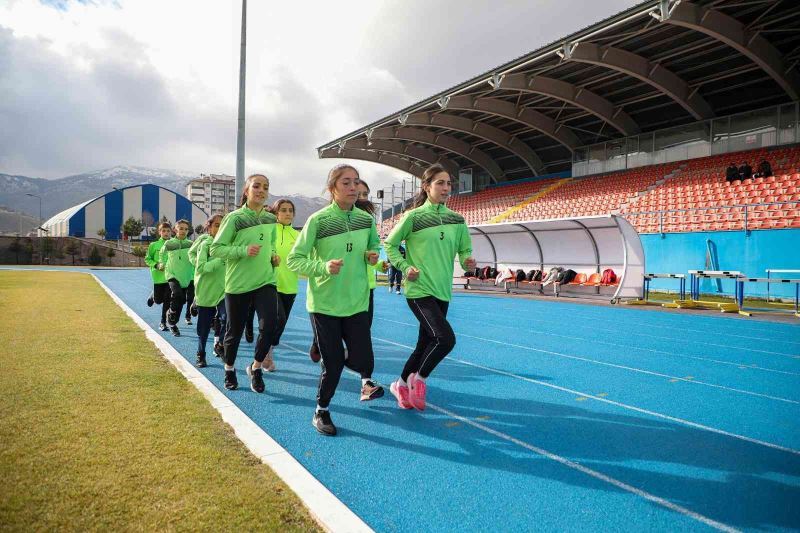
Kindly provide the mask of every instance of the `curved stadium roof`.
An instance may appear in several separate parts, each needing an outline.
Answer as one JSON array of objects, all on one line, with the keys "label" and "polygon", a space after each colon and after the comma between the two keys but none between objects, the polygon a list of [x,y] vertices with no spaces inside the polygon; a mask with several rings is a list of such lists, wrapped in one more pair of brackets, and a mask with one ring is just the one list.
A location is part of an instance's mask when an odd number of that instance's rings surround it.
[{"label": "curved stadium roof", "polygon": [[488,173],[492,181],[508,180],[570,169],[573,151],[578,147],[662,128],[800,100],[800,2],[793,0],[650,0],[439,93],[319,147],[319,158],[350,158],[377,162],[418,176],[429,164],[439,161],[451,169],[473,166]]}]

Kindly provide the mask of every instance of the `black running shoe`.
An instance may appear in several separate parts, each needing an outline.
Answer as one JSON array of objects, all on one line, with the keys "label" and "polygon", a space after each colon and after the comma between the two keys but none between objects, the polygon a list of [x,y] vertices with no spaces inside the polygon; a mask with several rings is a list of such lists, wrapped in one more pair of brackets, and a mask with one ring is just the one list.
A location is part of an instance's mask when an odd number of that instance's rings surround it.
[{"label": "black running shoe", "polygon": [[190,307],[190,313],[192,317],[197,317],[198,315],[198,310],[197,306],[195,302],[194,301]]},{"label": "black running shoe", "polygon": [[162,331],[167,331],[168,328],[166,323],[162,322],[159,325],[159,329]]},{"label": "black running shoe", "polygon": [[171,324],[169,327],[170,331],[175,337],[179,337],[181,335],[180,331],[177,326],[178,325]]},{"label": "black running shoe", "polygon": [[167,316],[166,316],[168,325],[169,324],[176,324],[179,320],[179,316],[171,310],[167,310]]},{"label": "black running shoe", "polygon": [[148,307],[152,307],[154,304],[154,300],[152,296],[151,296],[147,298],[147,302],[146,302]]},{"label": "black running shoe", "polygon": [[207,365],[205,352],[197,352],[196,357],[196,362],[195,366],[198,368],[205,368]]},{"label": "black running shoe", "polygon": [[216,356],[216,357],[221,358],[224,356],[224,345],[221,343],[215,343],[214,346],[214,352]]},{"label": "black running shoe", "polygon": [[192,325],[192,321],[190,316],[186,316],[185,320],[186,324],[190,326]]},{"label": "black running shoe", "polygon": [[372,380],[369,380],[362,386],[360,400],[363,401],[368,401],[376,399],[382,397],[384,394],[384,389],[378,384]]},{"label": "black running shoe", "polygon": [[319,350],[317,343],[313,343],[310,348],[309,353],[309,355],[311,359],[314,363],[318,363],[319,362],[321,358],[321,354]]},{"label": "black running shoe", "polygon": [[312,419],[312,424],[316,429],[320,433],[327,436],[334,436],[337,434],[337,430],[331,419],[330,413],[327,409],[322,411],[316,411]]},{"label": "black running shoe", "polygon": [[263,380],[263,373],[261,368],[256,369],[252,369],[252,364],[248,364],[246,371],[250,379],[250,384],[251,390],[257,393],[264,393],[265,387]]},{"label": "black running shoe", "polygon": [[252,326],[248,327],[246,325],[245,330],[245,339],[247,343],[252,343],[254,339],[254,334]]},{"label": "black running shoe", "polygon": [[234,390],[238,389],[238,382],[235,370],[225,370],[224,387],[228,390]]}]

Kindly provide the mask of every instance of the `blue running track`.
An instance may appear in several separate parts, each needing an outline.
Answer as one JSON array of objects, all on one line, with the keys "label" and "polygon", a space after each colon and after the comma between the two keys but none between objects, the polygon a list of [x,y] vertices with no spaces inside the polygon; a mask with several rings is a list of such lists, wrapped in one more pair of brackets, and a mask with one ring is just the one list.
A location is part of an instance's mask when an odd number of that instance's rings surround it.
[{"label": "blue running track", "polygon": [[[222,363],[212,356],[204,374],[246,413],[376,531],[468,531],[663,530],[745,529],[800,530],[800,326],[747,319],[653,312],[648,310],[462,294],[453,297],[450,318],[458,340],[455,350],[436,370],[429,381],[429,408],[423,413],[399,410],[388,391],[416,340],[417,324],[403,298],[379,287],[375,294],[376,310],[373,331],[377,379],[387,387],[386,397],[372,402],[359,402],[360,379],[346,373],[330,408],[340,436],[326,439],[311,427],[319,369],[306,355],[311,338],[303,290],[298,298],[282,342],[275,355],[278,371],[265,377],[266,394],[251,393],[243,368],[250,359],[249,346],[243,341],[237,366],[240,390],[224,392]],[[156,327],[159,313],[144,304],[151,287],[146,270],[100,271],[93,272],[144,319]],[[197,340],[193,328],[183,325],[181,337],[163,336],[193,363]]]}]

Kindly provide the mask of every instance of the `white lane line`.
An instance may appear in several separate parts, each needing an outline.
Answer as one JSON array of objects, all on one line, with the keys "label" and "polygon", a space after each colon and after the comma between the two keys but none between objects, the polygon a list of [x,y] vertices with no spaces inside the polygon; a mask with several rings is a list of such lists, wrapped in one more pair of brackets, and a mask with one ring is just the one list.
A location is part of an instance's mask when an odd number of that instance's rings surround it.
[{"label": "white lane line", "polygon": [[[510,377],[571,394],[575,396],[582,396],[611,405],[673,422],[690,427],[718,434],[800,456],[800,450],[793,449],[776,444],[719,429],[672,416],[622,403],[581,391],[560,386],[497,369],[473,363],[450,356],[443,360],[477,368],[489,372]],[[413,350],[412,346],[373,336],[373,339],[384,342],[388,344]]]},{"label": "white lane line", "polygon": [[242,411],[146,322],[137,314],[94,274],[90,274],[128,316],[144,331],[147,338],[153,342],[167,360],[171,362],[181,374],[198,389],[221,415],[224,421],[232,427],[237,437],[256,457],[269,466],[297,495],[309,511],[312,517],[327,531],[372,532],[373,530],[318,480],[287,451]]},{"label": "white lane line", "polygon": [[[458,335],[504,346],[512,347],[534,352],[547,354],[568,359],[577,360],[593,364],[621,369],[643,374],[666,378],[673,380],[715,388],[746,395],[787,403],[800,405],[800,401],[793,400],[715,384],[652,371],[633,367],[600,361],[584,357],[546,350],[475,336],[460,332],[457,332]],[[409,326],[413,326],[413,324],[391,320],[379,317],[374,318],[385,321]]]},{"label": "white lane line", "polygon": [[[781,370],[752,365],[748,363],[719,360],[711,358],[674,353],[662,350],[640,347],[632,347],[617,343],[589,338],[566,335],[530,328],[526,330],[536,334],[580,341],[584,341],[618,347],[632,350],[645,351],[667,355],[673,357],[679,357],[732,366],[742,369],[762,371],[796,376],[800,376],[800,373]],[[501,324],[492,324],[488,327],[508,329],[519,331],[518,327]],[[448,316],[448,320],[471,320],[466,318]]]},{"label": "white lane line", "polygon": [[[751,328],[757,324],[761,324],[769,327],[778,326],[772,329],[784,329],[783,327],[799,329],[797,325],[764,321],[732,324],[729,320],[740,320],[736,318],[720,316],[714,317],[696,315],[682,318],[691,318],[691,322],[708,321],[715,321],[716,325],[732,325],[732,330],[739,331],[744,327],[760,330],[762,328]],[[648,322],[630,320],[626,318],[624,323],[652,328],[668,329],[700,333],[707,333],[707,331]],[[601,317],[591,314],[575,312],[570,312],[570,316],[617,325],[620,321]],[[732,333],[724,332],[725,336],[774,342],[775,338],[765,337],[757,337]],[[549,318],[552,314],[537,308],[533,310],[526,310],[526,316],[541,316]],[[617,312],[647,312],[652,310],[629,308],[617,308]],[[578,303],[554,302],[540,302],[544,303],[557,303],[585,308],[590,307],[597,307]],[[800,345],[800,341],[781,340],[780,342]],[[773,334],[776,332],[756,331],[758,333]],[[662,316],[678,317],[680,315],[671,314]],[[513,311],[512,306],[504,307]],[[720,320],[729,322],[719,322]]]},{"label": "white lane line", "polygon": [[495,430],[485,425],[433,404],[428,403],[427,406],[436,411],[501,439],[517,445],[525,449],[559,463],[567,467],[612,485],[618,488],[685,516],[691,518],[717,530],[729,532],[735,532],[739,530],[693,511],[623,482],[590,468],[506,434]]},{"label": "white lane line", "polygon": [[[791,353],[779,352],[768,350],[764,350],[733,345],[706,342],[690,337],[682,337],[680,341],[690,344],[696,344],[730,349],[735,350],[745,351],[775,355],[786,357],[794,357],[800,353],[800,349],[797,353]],[[625,330],[626,334],[666,341],[674,341],[674,338],[655,335],[635,331]],[[569,326],[592,330],[594,327],[573,322]],[[459,320],[467,320],[469,319],[456,316],[452,318]],[[500,324],[496,324],[488,323],[488,327],[494,327]],[[761,340],[775,342],[775,339],[759,339]],[[790,341],[779,341],[776,342],[792,342]]]},{"label": "white lane line", "polygon": [[[500,432],[480,423],[428,402],[428,407],[447,416],[506,441],[513,443],[527,450],[559,463],[567,467],[609,484],[637,496],[721,531],[734,532],[738,530],[662,498],[635,487],[597,471],[504,433]],[[290,344],[282,343],[280,344],[299,354],[307,355],[307,353]],[[345,368],[347,373],[351,374],[356,377],[360,377],[357,373]],[[391,343],[400,346],[407,347],[398,343]],[[376,340],[386,341],[384,339],[376,338]]]}]

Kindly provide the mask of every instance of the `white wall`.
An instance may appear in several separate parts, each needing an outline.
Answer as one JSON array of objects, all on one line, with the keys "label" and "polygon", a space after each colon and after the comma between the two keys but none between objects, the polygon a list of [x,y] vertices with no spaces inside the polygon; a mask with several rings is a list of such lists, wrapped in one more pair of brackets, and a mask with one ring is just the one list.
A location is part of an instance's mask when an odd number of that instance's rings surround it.
[{"label": "white wall", "polygon": [[87,238],[98,238],[97,233],[98,229],[105,228],[105,197],[101,197],[84,207],[85,213],[85,234]]},{"label": "white wall", "polygon": [[158,220],[160,221],[162,217],[166,217],[173,225],[176,221],[176,197],[174,193],[165,189],[159,189],[159,211]]},{"label": "white wall", "polygon": [[123,190],[123,209],[122,220],[123,224],[130,216],[137,220],[141,219],[142,215],[142,191],[141,187],[133,187]]}]

